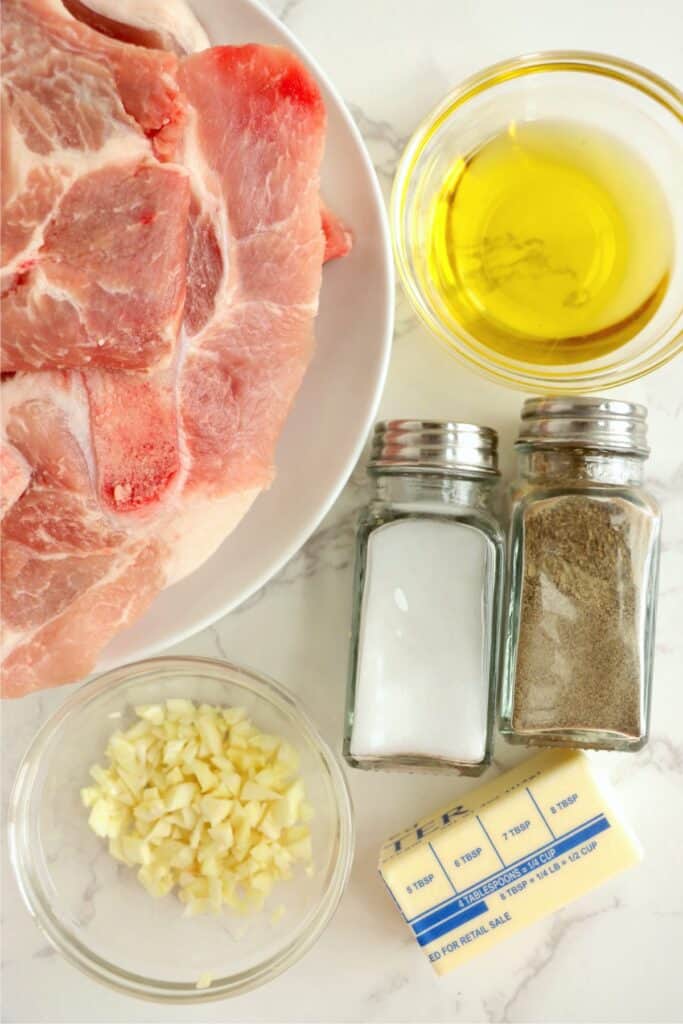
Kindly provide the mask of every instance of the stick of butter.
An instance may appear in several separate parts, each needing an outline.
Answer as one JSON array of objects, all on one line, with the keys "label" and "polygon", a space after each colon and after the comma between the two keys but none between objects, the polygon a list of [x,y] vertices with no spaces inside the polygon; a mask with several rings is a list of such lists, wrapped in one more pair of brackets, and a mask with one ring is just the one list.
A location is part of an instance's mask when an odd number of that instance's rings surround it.
[{"label": "stick of butter", "polygon": [[558,909],[641,860],[640,846],[607,799],[605,783],[596,776],[591,760],[579,751],[549,750],[525,762],[387,841],[381,851],[379,871],[403,916],[438,975],[442,975],[528,925]]}]

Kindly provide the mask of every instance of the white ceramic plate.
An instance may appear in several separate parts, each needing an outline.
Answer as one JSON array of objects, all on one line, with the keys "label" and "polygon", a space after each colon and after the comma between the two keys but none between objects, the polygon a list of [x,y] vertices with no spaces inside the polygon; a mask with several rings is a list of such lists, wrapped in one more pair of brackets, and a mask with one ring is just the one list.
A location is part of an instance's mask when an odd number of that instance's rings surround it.
[{"label": "white ceramic plate", "polygon": [[387,370],[393,324],[393,268],[384,203],[363,142],[343,102],[318,65],[275,18],[253,0],[192,0],[192,6],[214,44],[255,42],[284,45],[297,53],[312,69],[322,90],[328,112],[328,132],[322,179],[325,199],[354,231],[354,246],[350,255],[325,267],[317,329],[317,350],[277,448],[277,479],[269,491],[261,495],[244,520],[213,556],[192,575],[161,593],[145,616],[111,643],[96,666],[99,672],[146,657],[201,630],[240,604],[277,573],[305,542],[335,501],[354,467],[376,413]]}]

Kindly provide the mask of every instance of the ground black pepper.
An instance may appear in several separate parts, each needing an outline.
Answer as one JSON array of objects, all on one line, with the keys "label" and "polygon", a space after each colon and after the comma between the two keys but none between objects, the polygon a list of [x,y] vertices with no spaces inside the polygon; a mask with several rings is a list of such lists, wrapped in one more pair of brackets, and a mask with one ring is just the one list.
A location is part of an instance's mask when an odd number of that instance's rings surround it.
[{"label": "ground black pepper", "polygon": [[651,519],[646,511],[620,497],[599,497],[576,494],[548,498],[532,504],[524,511],[522,579],[512,726],[516,731],[528,734],[561,731],[605,732],[636,738],[643,734],[643,701],[642,600],[637,584],[642,581],[651,538]]}]

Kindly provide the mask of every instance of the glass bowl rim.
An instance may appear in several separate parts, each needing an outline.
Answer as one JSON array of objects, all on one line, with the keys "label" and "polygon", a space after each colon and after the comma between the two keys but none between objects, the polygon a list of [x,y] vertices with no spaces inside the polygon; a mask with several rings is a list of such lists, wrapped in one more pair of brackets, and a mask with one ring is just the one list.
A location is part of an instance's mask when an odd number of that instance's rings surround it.
[{"label": "glass bowl rim", "polygon": [[[644,94],[683,124],[683,92],[665,78],[636,63],[605,53],[582,50],[548,50],[531,52],[492,64],[461,81],[424,117],[410,137],[399,160],[393,181],[389,204],[389,216],[394,256],[402,286],[411,304],[421,321],[452,356],[489,379],[508,386],[536,393],[581,393],[613,388],[634,381],[671,361],[683,348],[683,328],[675,329],[681,318],[681,308],[673,320],[645,351],[620,364],[611,364],[604,369],[573,371],[569,366],[563,375],[550,378],[544,375],[542,367],[535,372],[498,364],[494,359],[475,351],[464,337],[451,330],[432,312],[412,271],[406,245],[404,208],[406,190],[424,148],[431,137],[454,113],[480,94],[512,80],[534,74],[570,71],[610,78]],[[661,349],[656,347],[670,329],[674,332]]]},{"label": "glass bowl rim", "polygon": [[[346,887],[353,861],[355,833],[350,792],[339,758],[323,738],[314,722],[297,697],[269,676],[226,660],[194,656],[163,656],[138,661],[102,674],[78,687],[43,724],[31,741],[19,765],[10,796],[7,827],[10,858],[24,905],[47,940],[67,961],[95,980],[123,994],[159,1003],[188,1005],[223,999],[243,993],[267,983],[297,962],[315,943],[332,919]],[[59,918],[52,910],[35,873],[33,858],[23,835],[28,832],[34,787],[44,752],[63,728],[106,691],[133,683],[147,670],[166,668],[189,671],[203,665],[234,675],[229,682],[247,689],[259,699],[264,698],[291,717],[321,761],[328,774],[333,793],[337,822],[336,854],[327,885],[306,929],[300,928],[288,944],[268,959],[235,975],[227,975],[205,990],[186,983],[165,982],[126,970],[96,954],[63,926]]]}]

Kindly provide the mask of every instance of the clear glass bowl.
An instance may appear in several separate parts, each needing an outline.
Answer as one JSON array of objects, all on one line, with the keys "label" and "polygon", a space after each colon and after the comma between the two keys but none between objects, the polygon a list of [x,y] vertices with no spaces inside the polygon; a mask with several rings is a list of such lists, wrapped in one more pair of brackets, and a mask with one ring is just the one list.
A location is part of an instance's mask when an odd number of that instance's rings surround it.
[{"label": "clear glass bowl", "polygon": [[[108,673],[79,689],[40,730],[20,766],[10,803],[9,834],[12,860],[24,901],[48,939],[69,961],[94,978],[128,994],[160,1001],[190,1003],[236,995],[266,982],[292,965],[313,945],[331,919],[343,893],[353,858],[353,829],[350,796],[339,762],[297,700],[273,681],[227,663],[199,658],[160,658],[140,662]],[[174,896],[156,900],[144,892],[133,870],[111,858],[105,843],[89,829],[79,789],[89,783],[89,767],[102,760],[107,739],[115,729],[133,724],[135,705],[183,696],[200,703],[245,707],[255,724],[265,731],[283,736],[299,750],[307,797],[315,812],[311,826],[315,871],[310,879],[302,872],[276,886],[263,912],[249,917],[226,912],[221,916],[183,917],[183,906]],[[197,980],[207,971],[213,979],[208,989],[196,989]],[[284,904],[286,913],[274,924],[269,909]]]},{"label": "clear glass bowl", "polygon": [[[460,84],[418,128],[400,160],[393,188],[390,212],[395,257],[403,285],[418,315],[452,353],[489,377],[519,389],[543,393],[580,392],[607,389],[635,379],[668,361],[683,348],[683,96],[674,86],[641,67],[601,54],[568,51],[531,54],[489,68]],[[633,339],[612,352],[583,363],[554,366],[529,363],[502,356],[468,333],[448,312],[429,278],[426,243],[433,200],[455,160],[467,156],[514,121],[529,121],[544,119],[568,119],[606,130],[636,148],[658,179],[671,210],[675,243],[674,263],[667,293],[655,315]]]}]

